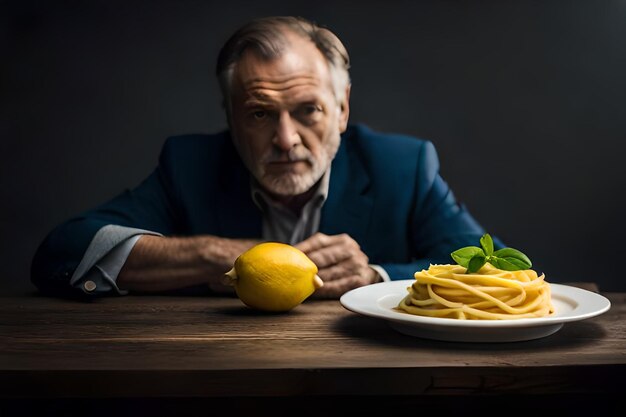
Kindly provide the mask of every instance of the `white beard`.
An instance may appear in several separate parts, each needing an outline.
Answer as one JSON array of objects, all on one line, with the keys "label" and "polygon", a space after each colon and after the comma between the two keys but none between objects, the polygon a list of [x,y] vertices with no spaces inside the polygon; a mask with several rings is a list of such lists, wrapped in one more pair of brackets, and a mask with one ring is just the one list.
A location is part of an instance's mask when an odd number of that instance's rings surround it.
[{"label": "white beard", "polygon": [[[275,174],[265,172],[265,164],[282,156],[274,150],[269,152],[261,158],[261,162],[255,165],[252,173],[263,187],[273,194],[285,196],[293,196],[303,194],[316,184],[328,169],[332,160],[336,154],[340,140],[338,136],[337,140],[331,140],[325,143],[318,158],[315,158],[308,149],[303,146],[299,146],[293,149],[289,154],[289,160],[303,160],[312,167],[310,170],[302,174],[291,173]],[[284,160],[284,153],[282,157]]]},{"label": "white beard", "polygon": [[311,170],[303,174],[290,173],[282,174],[263,174],[258,179],[264,188],[274,194],[286,196],[292,196],[302,194],[309,190],[323,175],[326,170],[328,165],[325,163],[316,163]]}]

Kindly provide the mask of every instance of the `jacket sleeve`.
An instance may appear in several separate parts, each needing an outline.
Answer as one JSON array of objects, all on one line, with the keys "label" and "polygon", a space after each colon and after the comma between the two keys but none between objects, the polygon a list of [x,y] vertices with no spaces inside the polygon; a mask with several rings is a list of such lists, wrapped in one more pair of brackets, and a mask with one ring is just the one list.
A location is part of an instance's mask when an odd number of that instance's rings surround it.
[{"label": "jacket sleeve", "polygon": [[[75,294],[79,291],[70,285],[70,281],[95,236],[104,226],[113,225],[146,230],[165,235],[175,233],[180,229],[181,219],[175,203],[176,195],[170,180],[171,176],[161,163],[154,172],[134,189],[129,189],[107,202],[68,220],[54,228],[37,248],[31,263],[31,282],[41,291],[48,294],[69,295]],[[167,146],[159,159],[163,161]]]},{"label": "jacket sleeve", "polygon": [[120,289],[117,285],[117,278],[135,244],[140,237],[147,234],[154,235],[160,235],[150,231],[113,225],[107,225],[100,229],[92,240],[70,280],[70,285],[75,288],[80,289],[83,293],[94,296],[109,295],[127,295],[127,291]]},{"label": "jacket sleeve", "polygon": [[[391,280],[410,279],[414,278],[414,273],[426,269],[432,264],[448,264],[453,262],[450,253],[464,246],[480,246],[479,239],[486,231],[470,213],[466,207],[458,201],[448,185],[441,176],[439,170],[439,160],[434,145],[428,141],[424,141],[417,163],[416,180],[416,187],[413,194],[415,199],[412,203],[414,208],[409,220],[411,252],[413,256],[411,262],[402,264],[380,264],[389,275]],[[492,235],[496,249],[505,247],[498,237]]]}]

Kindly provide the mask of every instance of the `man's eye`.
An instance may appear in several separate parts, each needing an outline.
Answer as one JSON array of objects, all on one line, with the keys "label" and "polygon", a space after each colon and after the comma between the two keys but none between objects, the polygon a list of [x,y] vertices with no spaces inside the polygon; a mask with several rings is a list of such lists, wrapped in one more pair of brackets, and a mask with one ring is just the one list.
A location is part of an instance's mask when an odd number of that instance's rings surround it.
[{"label": "man's eye", "polygon": [[303,117],[307,119],[315,119],[321,114],[322,110],[319,106],[315,105],[306,105],[301,107],[300,106],[299,113],[300,117]]},{"label": "man's eye", "polygon": [[320,110],[318,107],[313,105],[308,105],[310,106],[304,106],[302,110],[304,114],[309,115],[310,115]]},{"label": "man's eye", "polygon": [[253,113],[253,117],[258,120],[261,120],[265,118],[267,114],[265,111],[259,110],[254,112]]}]

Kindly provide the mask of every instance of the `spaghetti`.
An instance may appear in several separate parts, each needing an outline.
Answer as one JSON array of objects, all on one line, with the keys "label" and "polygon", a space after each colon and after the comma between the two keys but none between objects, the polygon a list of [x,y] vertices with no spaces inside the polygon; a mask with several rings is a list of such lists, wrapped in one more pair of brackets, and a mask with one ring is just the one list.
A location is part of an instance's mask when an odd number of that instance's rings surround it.
[{"label": "spaghetti", "polygon": [[406,290],[410,293],[399,302],[398,309],[415,315],[466,320],[496,320],[544,317],[554,312],[549,284],[545,281],[543,274],[539,276],[531,269],[512,271],[501,270],[487,263],[477,273],[467,274],[465,267],[458,265],[430,265],[429,270],[423,270],[414,274],[415,282]]}]

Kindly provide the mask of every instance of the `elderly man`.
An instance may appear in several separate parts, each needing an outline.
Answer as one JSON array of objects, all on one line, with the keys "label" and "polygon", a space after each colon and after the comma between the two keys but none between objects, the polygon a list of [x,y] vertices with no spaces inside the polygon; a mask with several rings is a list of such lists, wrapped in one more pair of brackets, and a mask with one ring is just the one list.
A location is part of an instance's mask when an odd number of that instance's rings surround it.
[{"label": "elderly man", "polygon": [[200,288],[227,291],[219,282],[239,254],[260,241],[281,241],[298,247],[314,261],[325,284],[315,295],[337,298],[350,289],[388,279],[406,279],[431,263],[450,263],[450,252],[462,246],[476,245],[484,230],[455,198],[439,174],[436,151],[430,142],[402,135],[377,133],[361,124],[349,125],[350,78],[348,53],[338,38],[331,32],[299,17],[271,17],[254,20],[237,31],[222,48],[217,62],[217,74],[222,91],[229,130],[211,135],[194,135],[169,138],[163,147],[157,168],[142,184],[102,205],[65,222],[49,233],[33,259],[32,280],[41,290],[56,293],[77,291],[94,295],[165,291]]}]

